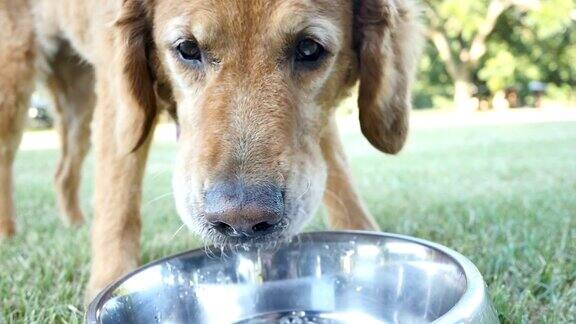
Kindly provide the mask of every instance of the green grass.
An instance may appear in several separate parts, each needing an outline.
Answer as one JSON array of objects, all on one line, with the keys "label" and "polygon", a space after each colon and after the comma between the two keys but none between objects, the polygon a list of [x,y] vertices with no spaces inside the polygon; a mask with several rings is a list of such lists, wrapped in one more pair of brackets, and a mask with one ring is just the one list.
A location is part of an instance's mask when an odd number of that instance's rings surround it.
[{"label": "green grass", "polygon": [[[503,322],[545,322],[549,323],[576,322],[576,122],[505,126],[486,126],[426,129],[413,132],[406,150],[396,157],[387,157],[370,148],[359,134],[348,134],[345,138],[357,184],[370,209],[384,230],[421,237],[452,247],[470,258],[478,267],[487,281],[492,298]],[[89,256],[88,226],[78,230],[64,229],[58,218],[51,181],[57,155],[55,150],[21,152],[16,163],[16,188],[19,234],[13,241],[0,244],[0,323],[11,322],[41,323],[56,322],[78,322],[82,320],[82,292],[88,276]],[[144,224],[142,240],[144,262],[197,246],[199,242],[184,231],[173,237],[180,225],[170,197],[170,178],[175,146],[157,144],[151,156],[145,188],[143,212]],[[86,178],[82,198],[85,210],[89,210],[93,160],[86,165]],[[325,228],[319,214],[308,229]]]}]

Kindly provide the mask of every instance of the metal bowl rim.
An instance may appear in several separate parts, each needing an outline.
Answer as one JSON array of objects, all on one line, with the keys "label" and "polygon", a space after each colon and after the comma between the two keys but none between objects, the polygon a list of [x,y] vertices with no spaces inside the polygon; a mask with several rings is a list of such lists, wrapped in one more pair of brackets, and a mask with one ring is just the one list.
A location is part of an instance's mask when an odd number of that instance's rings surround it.
[{"label": "metal bowl rim", "polygon": [[[383,232],[362,231],[354,230],[342,230],[338,231],[316,231],[301,233],[296,236],[303,238],[312,238],[335,235],[352,235],[375,236],[385,238],[397,239],[422,245],[444,254],[454,260],[456,265],[463,271],[466,282],[466,288],[464,293],[455,305],[443,315],[434,321],[434,323],[454,323],[465,318],[471,317],[476,310],[480,309],[485,300],[486,288],[482,275],[473,263],[466,257],[452,249],[437,243],[422,239],[406,235]],[[87,324],[97,324],[97,311],[103,304],[104,297],[106,297],[127,280],[139,272],[167,261],[185,256],[192,256],[206,252],[200,248],[179,253],[153,261],[138,268],[126,274],[117,280],[106,286],[89,304],[85,319]]]}]

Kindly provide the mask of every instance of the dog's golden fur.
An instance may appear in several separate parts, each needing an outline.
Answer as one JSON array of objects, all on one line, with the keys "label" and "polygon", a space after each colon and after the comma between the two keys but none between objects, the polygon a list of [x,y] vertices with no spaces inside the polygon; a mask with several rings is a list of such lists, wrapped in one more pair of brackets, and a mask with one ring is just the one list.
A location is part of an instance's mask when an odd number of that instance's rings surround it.
[{"label": "dog's golden fur", "polygon": [[[202,191],[209,183],[233,176],[249,183],[275,183],[284,188],[286,228],[280,234],[269,239],[281,239],[300,230],[323,196],[332,229],[377,229],[377,225],[363,206],[353,186],[334,120],[334,109],[360,79],[359,106],[362,132],[375,147],[386,153],[396,153],[402,148],[407,133],[411,83],[420,46],[420,33],[415,5],[407,0],[110,0],[103,1],[89,0],[0,0],[0,180],[0,236],[14,235],[14,215],[11,168],[22,133],[24,113],[35,77],[44,80],[53,92],[59,117],[59,130],[62,136],[62,154],[55,180],[59,205],[67,223],[78,224],[83,220],[77,197],[81,165],[88,148],[92,111],[96,160],[94,215],[92,230],[92,267],[87,296],[92,296],[112,280],[135,267],[139,261],[140,218],[139,213],[141,185],[152,132],[160,109],[168,109],[177,120],[180,135],[174,181],[174,193],[179,214],[190,228],[216,243],[231,242],[212,231],[202,217],[201,202]],[[296,70],[287,51],[302,34],[316,38],[327,50],[327,56],[313,69]],[[174,43],[181,38],[193,38],[215,59],[201,68],[186,66],[175,54]]]}]

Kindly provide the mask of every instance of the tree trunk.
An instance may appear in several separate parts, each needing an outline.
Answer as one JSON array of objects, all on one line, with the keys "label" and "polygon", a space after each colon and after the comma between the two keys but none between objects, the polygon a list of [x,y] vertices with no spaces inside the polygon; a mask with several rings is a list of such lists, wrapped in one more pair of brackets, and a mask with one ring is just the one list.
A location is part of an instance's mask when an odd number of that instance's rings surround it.
[{"label": "tree trunk", "polygon": [[454,102],[456,110],[461,111],[471,111],[475,109],[477,105],[473,97],[473,92],[474,86],[471,80],[469,71],[463,69],[454,76]]}]

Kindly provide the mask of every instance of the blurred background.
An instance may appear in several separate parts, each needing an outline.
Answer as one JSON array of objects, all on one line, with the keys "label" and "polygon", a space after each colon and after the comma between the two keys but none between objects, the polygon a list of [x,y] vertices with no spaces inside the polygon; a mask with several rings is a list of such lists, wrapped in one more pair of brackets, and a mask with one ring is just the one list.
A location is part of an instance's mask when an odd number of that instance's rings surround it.
[{"label": "blurred background", "polygon": [[473,1],[451,0],[424,0],[428,43],[420,66],[419,81],[416,88],[414,104],[416,108],[439,108],[454,107],[460,110],[476,110],[575,105],[576,69],[576,15],[575,2],[571,0],[485,0]]},{"label": "blurred background", "polygon": [[[447,245],[467,256],[477,265],[487,282],[502,323],[576,323],[576,2],[571,0],[423,0],[427,42],[415,85],[410,138],[405,148],[397,157],[385,156],[371,147],[359,132],[355,97],[346,100],[338,110],[338,120],[349,159],[360,194],[384,231],[412,235]],[[83,317],[82,292],[87,279],[89,263],[89,226],[76,230],[62,227],[56,208],[51,174],[58,160],[59,144],[53,125],[52,103],[40,87],[29,109],[30,130],[26,132],[15,166],[18,234],[14,241],[0,246],[0,322],[51,323],[81,322]],[[199,246],[200,242],[185,230],[174,209],[170,181],[176,147],[174,126],[166,119],[157,129],[145,180],[143,206],[142,262],[147,262],[167,255]],[[89,156],[84,172],[81,200],[87,218],[91,218],[91,200],[93,177],[93,156]],[[307,230],[325,229],[322,209]]]}]

